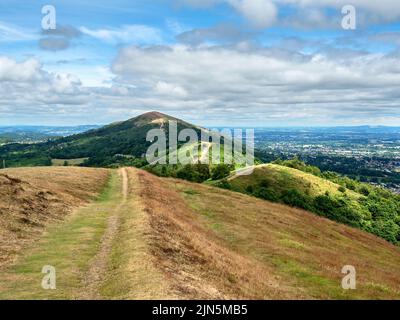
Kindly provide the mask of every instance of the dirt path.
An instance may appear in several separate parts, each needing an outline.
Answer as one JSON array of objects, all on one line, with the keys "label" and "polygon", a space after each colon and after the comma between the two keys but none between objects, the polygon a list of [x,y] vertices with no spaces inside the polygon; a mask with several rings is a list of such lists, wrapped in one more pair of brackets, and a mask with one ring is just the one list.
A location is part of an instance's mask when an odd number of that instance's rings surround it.
[{"label": "dirt path", "polygon": [[107,267],[114,240],[117,236],[120,223],[120,214],[121,208],[125,205],[129,191],[128,175],[126,169],[124,168],[118,171],[122,178],[122,199],[119,205],[115,209],[111,216],[109,217],[106,230],[101,240],[100,248],[93,260],[90,266],[84,281],[86,285],[85,291],[82,294],[81,299],[94,300],[102,299],[99,289],[107,273]]}]

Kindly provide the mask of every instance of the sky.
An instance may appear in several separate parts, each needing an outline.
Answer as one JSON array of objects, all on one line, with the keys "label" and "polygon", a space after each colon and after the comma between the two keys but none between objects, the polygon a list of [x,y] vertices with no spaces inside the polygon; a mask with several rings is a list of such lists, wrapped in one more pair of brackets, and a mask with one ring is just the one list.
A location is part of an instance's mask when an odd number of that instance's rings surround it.
[{"label": "sky", "polygon": [[[60,125],[103,124],[127,119],[148,111],[157,110],[203,126],[273,126],[400,125],[400,0],[231,0],[114,0],[22,1],[0,0],[0,125]],[[55,24],[49,29],[48,11],[41,12],[49,4],[55,9]]]}]

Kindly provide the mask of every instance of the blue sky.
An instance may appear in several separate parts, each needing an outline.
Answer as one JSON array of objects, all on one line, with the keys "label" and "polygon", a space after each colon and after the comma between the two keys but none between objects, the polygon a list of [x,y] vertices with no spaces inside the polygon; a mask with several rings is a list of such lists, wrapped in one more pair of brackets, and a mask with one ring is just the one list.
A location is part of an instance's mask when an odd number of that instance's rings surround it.
[{"label": "blue sky", "polygon": [[[399,91],[400,79],[400,2],[393,0],[353,0],[356,22],[356,30],[343,30],[342,25],[344,0],[212,0],[130,1],[124,0],[104,1],[0,1],[0,125],[34,124],[47,125],[103,124],[132,117],[146,111],[157,110],[203,125],[271,126],[382,125],[400,125]],[[44,31],[41,26],[43,15],[41,11],[44,5],[53,5],[56,10],[56,30]]]}]

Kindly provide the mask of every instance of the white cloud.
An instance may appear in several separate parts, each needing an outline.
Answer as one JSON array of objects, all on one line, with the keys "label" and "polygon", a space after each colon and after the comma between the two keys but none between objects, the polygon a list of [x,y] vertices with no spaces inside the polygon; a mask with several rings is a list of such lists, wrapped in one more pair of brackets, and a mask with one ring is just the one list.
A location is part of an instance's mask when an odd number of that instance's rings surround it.
[{"label": "white cloud", "polygon": [[268,0],[228,0],[229,3],[242,15],[254,26],[258,28],[264,28],[269,26],[275,23],[277,16],[277,9],[272,1]]},{"label": "white cloud", "polygon": [[[345,116],[372,120],[377,116],[399,116],[400,111],[396,102],[399,96],[397,88],[400,84],[400,73],[392,68],[400,62],[398,57],[373,54],[348,57],[332,57],[320,54],[309,56],[293,55],[289,57],[273,50],[261,49],[253,51],[247,51],[225,48],[193,48],[179,45],[166,48],[145,49],[134,47],[123,49],[115,61],[113,69],[121,83],[134,85],[136,89],[131,97],[131,104],[176,111],[180,110],[188,114],[207,117],[228,117],[232,119],[272,120],[277,119],[295,120],[302,116],[315,121],[339,118]],[[181,92],[179,88],[184,88],[185,95],[177,94]]]},{"label": "white cloud", "polygon": [[277,10],[276,6],[272,0],[176,0],[179,4],[184,4],[198,8],[206,8],[220,4],[227,4],[230,6],[242,16],[249,21],[249,23],[255,27],[260,28],[264,28],[273,24],[277,17]]},{"label": "white cloud", "polygon": [[184,88],[178,85],[178,86],[173,84],[167,83],[163,81],[156,82],[155,91],[158,93],[162,95],[172,96],[185,97],[188,95],[188,94]]},{"label": "white cloud", "polygon": [[0,81],[20,81],[24,82],[29,81],[33,81],[39,79],[41,76],[41,65],[38,60],[34,59],[29,59],[23,62],[18,63],[14,60],[4,56],[0,56]]},{"label": "white cloud", "polygon": [[162,36],[160,30],[155,28],[144,25],[126,25],[119,28],[99,29],[94,30],[86,27],[81,27],[80,30],[82,33],[98,39],[108,43],[116,44],[119,43],[144,44],[153,44],[162,42]]},{"label": "white cloud", "polygon": [[[341,8],[350,4],[356,7],[358,20],[361,25],[366,25],[372,23],[387,22],[391,22],[400,18],[400,1],[396,0],[383,0],[379,1],[375,0],[274,0],[210,0],[206,1],[194,0],[174,0],[180,3],[199,8],[206,8],[220,4],[227,4],[234,8],[238,13],[244,17],[254,26],[262,28],[278,23],[287,26],[306,28],[315,28],[320,27],[327,28],[340,28]],[[277,20],[278,11],[287,5],[291,6],[295,14],[289,14],[289,16],[280,21]],[[337,16],[333,17],[326,14],[326,9],[333,9],[337,10]]]},{"label": "white cloud", "polygon": [[[345,0],[274,0],[275,3],[280,5],[289,4],[299,9],[303,12],[307,10],[314,10],[314,12],[328,8],[335,8],[340,16],[341,8],[346,5],[353,5],[356,9],[359,20],[365,24],[372,22],[372,23],[381,22],[389,22],[400,18],[400,1],[396,0],[351,0],[353,1]],[[314,28],[321,25],[315,24]],[[326,22],[321,21],[323,26]]]},{"label": "white cloud", "polygon": [[70,74],[60,73],[51,73],[44,70],[41,63],[35,59],[30,59],[20,62],[18,62],[8,57],[0,56],[0,106],[13,106],[13,111],[17,113],[22,110],[32,112],[36,112],[42,108],[37,106],[57,104],[62,104],[66,105],[73,104],[81,104],[83,91],[79,78]]}]

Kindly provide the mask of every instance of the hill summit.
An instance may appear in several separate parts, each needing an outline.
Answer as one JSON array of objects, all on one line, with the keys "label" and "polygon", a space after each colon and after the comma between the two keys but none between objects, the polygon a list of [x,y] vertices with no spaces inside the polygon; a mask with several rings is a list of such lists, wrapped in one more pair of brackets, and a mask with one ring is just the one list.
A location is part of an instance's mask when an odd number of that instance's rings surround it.
[{"label": "hill summit", "polygon": [[[38,144],[11,144],[0,147],[0,153],[6,162],[8,167],[31,166],[44,166],[51,165],[53,159],[74,162],[78,159],[87,166],[108,166],[114,164],[116,161],[115,157],[130,159],[129,165],[135,165],[145,161],[143,157],[151,143],[146,140],[146,136],[149,131],[153,129],[163,129],[167,134],[168,128],[168,121],[176,121],[178,130],[182,130],[188,128],[193,129],[200,133],[204,129],[179,119],[157,111],[152,111],[137,116],[128,120],[112,123],[108,125],[82,133]],[[136,163],[132,163],[132,159],[135,159]]]}]

